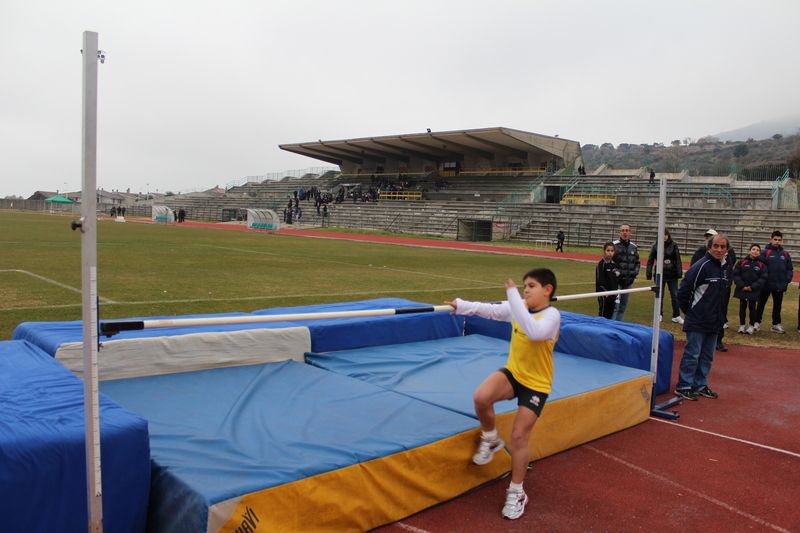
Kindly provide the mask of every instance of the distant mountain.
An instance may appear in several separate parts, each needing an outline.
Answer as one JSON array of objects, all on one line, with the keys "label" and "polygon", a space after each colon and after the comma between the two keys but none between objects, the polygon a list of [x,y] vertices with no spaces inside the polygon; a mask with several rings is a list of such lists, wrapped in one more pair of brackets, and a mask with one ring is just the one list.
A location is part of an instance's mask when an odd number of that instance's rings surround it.
[{"label": "distant mountain", "polygon": [[741,128],[716,134],[712,137],[717,137],[721,142],[732,141],[746,141],[751,138],[755,140],[761,140],[770,138],[777,133],[785,136],[797,134],[800,127],[800,115],[795,115],[790,117],[776,120],[764,121]]}]

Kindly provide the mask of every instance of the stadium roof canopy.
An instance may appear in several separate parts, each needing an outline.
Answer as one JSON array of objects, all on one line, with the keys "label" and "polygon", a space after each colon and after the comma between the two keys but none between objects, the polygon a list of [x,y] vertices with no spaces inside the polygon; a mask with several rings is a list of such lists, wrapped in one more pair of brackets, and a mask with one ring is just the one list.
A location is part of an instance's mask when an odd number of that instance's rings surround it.
[{"label": "stadium roof canopy", "polygon": [[537,167],[543,162],[558,161],[561,166],[566,166],[576,161],[581,155],[579,142],[536,134],[508,128],[492,128],[456,131],[420,133],[300,143],[279,145],[281,149],[343,167],[369,169],[378,166],[390,168],[417,168],[429,163],[440,165],[446,163],[460,163],[460,167],[504,167],[511,163],[522,163],[526,166]]}]

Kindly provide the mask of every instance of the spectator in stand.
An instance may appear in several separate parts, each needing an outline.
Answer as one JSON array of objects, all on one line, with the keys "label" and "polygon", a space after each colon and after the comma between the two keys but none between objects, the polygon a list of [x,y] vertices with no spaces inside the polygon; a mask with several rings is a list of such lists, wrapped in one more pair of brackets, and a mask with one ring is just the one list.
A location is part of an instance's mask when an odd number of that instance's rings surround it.
[{"label": "spectator in stand", "polygon": [[[733,280],[736,287],[734,297],[740,300],[740,308],[739,312],[740,324],[738,334],[754,334],[755,328],[757,306],[760,296],[760,292],[767,282],[768,275],[766,266],[758,259],[762,250],[758,244],[752,244],[749,251],[749,257],[742,259],[733,269]],[[750,312],[750,326],[746,328],[746,318],[748,307]]]},{"label": "spectator in stand", "polygon": [[[615,252],[615,246],[613,242],[609,241],[604,244],[603,249],[603,257],[598,263],[596,269],[596,292],[603,292],[617,290],[620,273],[618,266],[613,260]],[[599,310],[599,316],[609,319],[612,319],[618,294],[610,296],[598,296]]]},{"label": "spectator in stand", "polygon": [[655,184],[655,173],[653,169],[650,170],[649,179],[649,183],[650,185]]},{"label": "spectator in stand", "polygon": [[[669,230],[665,228],[663,239],[664,239],[663,275],[661,281],[661,315],[663,315],[663,309],[665,296],[664,291],[665,286],[668,288],[671,300],[672,308],[672,321],[682,325],[684,321],[680,314],[680,307],[677,298],[678,286],[678,282],[683,276],[683,272],[680,252],[677,243],[672,239]],[[658,248],[657,243],[654,243],[651,249],[646,268],[646,276],[647,280],[651,280],[654,274],[653,269],[657,256]]]},{"label": "spectator in stand", "polygon": [[[629,289],[640,272],[641,265],[638,250],[635,244],[630,241],[632,232],[630,224],[622,224],[619,231],[620,238],[613,241],[615,248],[614,262],[618,265],[620,271],[619,282],[619,290]],[[617,300],[613,318],[614,320],[623,321],[625,310],[627,306],[629,294],[620,294]]]},{"label": "spectator in stand", "polygon": [[765,287],[762,291],[759,300],[756,313],[757,317],[754,326],[757,332],[760,328],[760,324],[767,301],[771,295],[773,300],[772,319],[772,331],[781,334],[786,333],[781,323],[782,299],[793,276],[793,268],[790,255],[782,247],[782,231],[776,230],[771,233],[770,243],[764,248],[759,257],[759,261],[766,265],[768,273],[768,279]]}]

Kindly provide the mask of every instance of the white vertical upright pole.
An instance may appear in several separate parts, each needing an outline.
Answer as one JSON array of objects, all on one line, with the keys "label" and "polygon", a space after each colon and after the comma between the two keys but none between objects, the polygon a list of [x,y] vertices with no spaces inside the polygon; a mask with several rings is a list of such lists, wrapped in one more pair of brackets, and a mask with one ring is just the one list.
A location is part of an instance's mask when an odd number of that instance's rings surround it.
[{"label": "white vertical upright pole", "polygon": [[83,35],[82,163],[82,304],[84,392],[85,414],[85,439],[89,533],[102,532],[102,497],[98,384],[98,330],[96,248],[96,179],[97,125],[98,33],[86,31]]},{"label": "white vertical upright pole", "polygon": [[[652,382],[655,387],[658,358],[658,349],[660,334],[661,304],[664,297],[663,282],[664,243],[666,200],[666,177],[662,174],[660,181],[659,200],[658,231],[657,236],[657,257],[654,272],[654,285],[659,287],[654,305],[653,320],[653,334],[651,348],[651,362]],[[655,389],[653,392],[653,400],[655,397]]]}]

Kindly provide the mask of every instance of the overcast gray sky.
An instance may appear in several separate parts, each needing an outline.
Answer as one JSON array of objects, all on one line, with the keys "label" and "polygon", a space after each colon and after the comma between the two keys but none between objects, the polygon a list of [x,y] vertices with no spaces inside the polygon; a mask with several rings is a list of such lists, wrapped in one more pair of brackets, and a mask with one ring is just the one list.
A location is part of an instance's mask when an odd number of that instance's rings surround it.
[{"label": "overcast gray sky", "polygon": [[95,31],[108,59],[99,69],[98,187],[136,192],[209,188],[256,175],[328,164],[279,150],[278,144],[334,139],[502,126],[589,143],[650,143],[695,138],[800,113],[797,24],[800,17],[798,0],[729,1],[415,0],[275,0],[177,1],[1,0],[0,5],[0,196],[80,189],[81,54],[83,31]]}]

